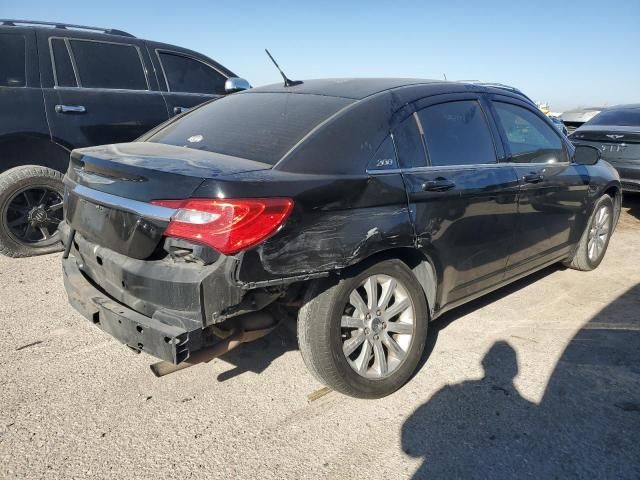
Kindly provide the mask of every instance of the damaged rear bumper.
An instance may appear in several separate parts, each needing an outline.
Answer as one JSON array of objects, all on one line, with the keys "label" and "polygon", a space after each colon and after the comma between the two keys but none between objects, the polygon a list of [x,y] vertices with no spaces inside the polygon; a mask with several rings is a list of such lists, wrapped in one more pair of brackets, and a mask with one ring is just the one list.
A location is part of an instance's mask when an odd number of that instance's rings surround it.
[{"label": "damaged rear bumper", "polygon": [[96,326],[135,350],[144,351],[163,360],[177,364],[188,359],[192,353],[202,348],[203,344],[203,329],[186,329],[177,318],[175,324],[168,324],[159,319],[143,315],[113,300],[99,290],[83,275],[78,266],[74,256],[63,260],[63,269],[64,283],[70,303],[75,309]]}]

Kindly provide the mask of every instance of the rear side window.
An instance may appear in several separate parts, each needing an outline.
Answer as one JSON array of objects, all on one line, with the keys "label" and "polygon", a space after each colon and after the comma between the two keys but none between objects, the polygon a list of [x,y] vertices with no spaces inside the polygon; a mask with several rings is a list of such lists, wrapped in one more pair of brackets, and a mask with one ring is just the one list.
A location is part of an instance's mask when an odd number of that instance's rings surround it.
[{"label": "rear side window", "polygon": [[354,101],[349,99],[325,96],[284,93],[241,93],[221,98],[196,109],[175,121],[168,124],[150,137],[148,141],[194,148],[271,164],[275,164],[299,141],[316,126]]},{"label": "rear side window", "polygon": [[140,56],[136,47],[132,45],[117,44],[92,41],[70,40],[71,48],[75,59],[81,86],[85,88],[95,88],[141,90],[147,90],[148,87]]},{"label": "rear side window", "polygon": [[0,86],[11,87],[22,87],[26,86],[26,75],[25,38],[19,35],[7,34],[0,34]]},{"label": "rear side window", "polygon": [[550,126],[535,114],[525,108],[512,104],[500,102],[493,102],[498,118],[505,132],[511,153],[511,161],[519,163],[547,163],[564,162],[567,158],[563,148],[561,140],[554,127]]},{"label": "rear side window", "polygon": [[183,92],[207,94],[225,94],[225,85],[226,77],[208,65],[202,62],[182,55],[165,52],[158,52],[168,84],[169,91],[176,92]]},{"label": "rear side window", "polygon": [[63,87],[76,87],[77,83],[67,47],[63,39],[51,39],[51,46],[53,58],[53,63],[55,75],[56,85]]},{"label": "rear side window", "polygon": [[418,112],[419,118],[423,129],[427,150],[431,165],[436,166],[486,164],[496,162],[495,146],[483,112],[477,101],[458,101],[430,106]]},{"label": "rear side window", "polygon": [[421,135],[414,114],[401,123],[393,132],[394,140],[396,146],[400,164],[404,168],[421,167],[426,165],[426,157]]},{"label": "rear side window", "polygon": [[398,168],[395,149],[391,136],[388,136],[379,147],[374,156],[367,166],[367,170],[389,170]]}]

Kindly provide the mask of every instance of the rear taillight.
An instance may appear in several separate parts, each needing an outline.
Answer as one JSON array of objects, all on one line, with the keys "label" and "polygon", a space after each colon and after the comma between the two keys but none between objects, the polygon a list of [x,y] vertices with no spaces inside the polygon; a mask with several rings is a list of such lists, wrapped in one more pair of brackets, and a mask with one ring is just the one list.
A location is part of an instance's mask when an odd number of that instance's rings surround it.
[{"label": "rear taillight", "polygon": [[197,199],[175,200],[153,200],[152,204],[177,209],[163,235],[185,239],[208,245],[227,256],[258,244],[276,231],[284,222],[293,208],[293,200],[285,198],[262,198],[258,199]]}]

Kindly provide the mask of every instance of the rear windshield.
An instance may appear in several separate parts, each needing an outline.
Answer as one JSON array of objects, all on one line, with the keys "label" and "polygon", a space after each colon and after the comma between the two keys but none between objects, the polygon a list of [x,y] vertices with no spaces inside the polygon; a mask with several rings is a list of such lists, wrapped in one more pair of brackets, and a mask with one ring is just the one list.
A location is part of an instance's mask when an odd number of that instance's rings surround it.
[{"label": "rear windshield", "polygon": [[196,110],[177,121],[169,124],[151,136],[147,141],[189,147],[253,160],[273,165],[313,128],[353,101],[349,99],[325,96],[282,93],[243,93],[224,97]]},{"label": "rear windshield", "polygon": [[628,126],[640,126],[640,108],[635,109],[623,109],[607,111],[602,112],[597,115],[586,124],[590,125],[605,125]]}]

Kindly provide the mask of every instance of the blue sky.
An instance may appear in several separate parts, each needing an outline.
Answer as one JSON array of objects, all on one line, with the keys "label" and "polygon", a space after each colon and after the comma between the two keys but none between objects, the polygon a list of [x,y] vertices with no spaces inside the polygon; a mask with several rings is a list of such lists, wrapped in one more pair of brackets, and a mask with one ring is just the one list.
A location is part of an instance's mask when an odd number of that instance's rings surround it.
[{"label": "blue sky", "polygon": [[255,1],[249,0],[152,2],[112,0],[103,1],[35,0],[20,2],[0,1],[0,17],[59,21],[124,29],[139,37],[172,43],[197,50],[217,60],[256,86],[281,81],[262,49],[269,48],[290,78],[299,79],[323,77],[368,76],[391,76],[460,79],[477,79],[513,84],[536,100],[549,102],[554,110],[560,111],[577,106],[640,102],[640,63],[637,56],[640,43],[640,0],[614,1],[527,0],[468,2],[450,0],[434,2],[402,0],[391,1]]}]

